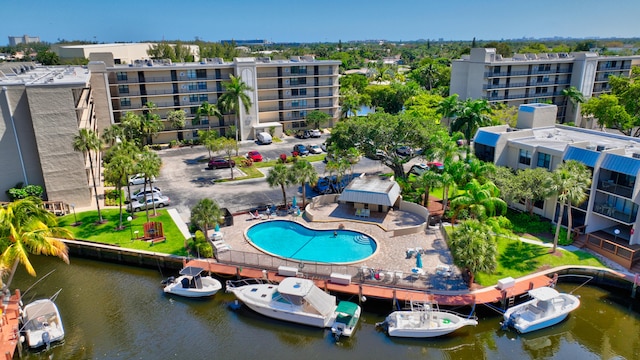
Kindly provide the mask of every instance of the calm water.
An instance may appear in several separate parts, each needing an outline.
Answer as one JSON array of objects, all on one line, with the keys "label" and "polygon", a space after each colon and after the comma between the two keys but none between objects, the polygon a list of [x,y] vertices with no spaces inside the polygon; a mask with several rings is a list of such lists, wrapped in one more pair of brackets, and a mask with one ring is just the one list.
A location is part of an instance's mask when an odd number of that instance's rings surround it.
[{"label": "calm water", "polygon": [[[33,262],[39,276],[55,271],[25,295],[25,302],[49,296],[62,289],[57,301],[67,334],[65,342],[48,353],[30,354],[26,359],[255,359],[471,359],[640,359],[640,314],[637,302],[632,303],[627,295],[613,294],[595,287],[582,287],[575,292],[581,296],[582,306],[570,315],[567,321],[538,333],[522,336],[499,330],[500,317],[483,307],[477,328],[469,327],[451,336],[434,340],[392,339],[375,329],[375,325],[391,310],[389,305],[365,303],[362,324],[354,337],[336,345],[329,331],[279,322],[262,317],[244,308],[238,311],[231,311],[227,305],[235,299],[229,294],[221,293],[209,300],[197,301],[165,296],[160,288],[161,274],[157,271],[73,258],[71,266],[50,258],[36,258]],[[25,290],[36,281],[20,270],[11,286]],[[561,290],[572,291],[575,285],[562,285]]]},{"label": "calm water", "polygon": [[256,246],[270,253],[292,259],[314,262],[321,262],[342,263],[360,261],[370,256],[375,252],[377,244],[371,237],[359,232],[348,230],[312,230],[292,221],[281,221],[262,222],[253,226],[247,231],[247,235]]}]

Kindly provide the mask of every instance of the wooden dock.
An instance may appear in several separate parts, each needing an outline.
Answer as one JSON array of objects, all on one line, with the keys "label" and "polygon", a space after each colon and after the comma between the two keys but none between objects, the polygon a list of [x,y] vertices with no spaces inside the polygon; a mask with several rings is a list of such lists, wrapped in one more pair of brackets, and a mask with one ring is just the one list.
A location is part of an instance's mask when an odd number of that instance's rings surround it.
[{"label": "wooden dock", "polygon": [[[475,304],[494,303],[500,302],[504,298],[508,298],[524,294],[531,289],[549,285],[551,278],[544,274],[538,274],[517,279],[514,286],[506,291],[502,291],[496,287],[488,287],[473,291],[454,291],[446,292],[413,290],[394,287],[352,283],[348,285],[336,284],[327,279],[312,279],[319,288],[329,291],[347,295],[362,296],[393,301],[423,300],[426,293],[440,305],[453,306],[471,306]],[[286,277],[278,275],[277,272],[223,264],[203,259],[191,260],[185,265],[200,267],[210,272],[224,276],[231,276],[241,278],[265,278],[272,281],[279,282]]]},{"label": "wooden dock", "polygon": [[14,294],[10,296],[8,303],[2,304],[2,314],[0,318],[0,351],[4,359],[8,360],[12,359],[19,344],[19,316],[20,308],[19,304],[20,300],[20,291],[16,289]]}]

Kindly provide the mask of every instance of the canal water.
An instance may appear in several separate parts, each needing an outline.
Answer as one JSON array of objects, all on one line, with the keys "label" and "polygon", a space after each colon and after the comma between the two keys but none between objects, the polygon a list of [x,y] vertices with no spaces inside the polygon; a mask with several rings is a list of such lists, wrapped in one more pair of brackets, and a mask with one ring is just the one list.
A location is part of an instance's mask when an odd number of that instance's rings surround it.
[{"label": "canal water", "polygon": [[[627,293],[613,293],[596,287],[582,286],[574,292],[581,297],[581,307],[572,313],[566,322],[527,336],[500,330],[500,316],[485,307],[480,307],[479,326],[465,328],[446,337],[429,340],[407,339],[391,339],[375,327],[391,309],[391,304],[366,301],[361,324],[354,337],[336,344],[329,331],[275,321],[258,315],[243,307],[239,310],[231,310],[228,305],[235,300],[231,294],[220,293],[208,300],[191,300],[166,296],[159,286],[163,276],[159,271],[74,258],[69,266],[55,258],[31,257],[39,276],[52,273],[24,294],[24,302],[47,297],[62,289],[56,301],[63,319],[66,335],[64,343],[40,354],[27,353],[25,359],[262,359],[508,359],[640,359],[640,308],[637,301],[632,301]],[[37,280],[19,269],[11,287],[25,291]],[[561,290],[569,292],[577,288],[576,284],[560,284]]]}]

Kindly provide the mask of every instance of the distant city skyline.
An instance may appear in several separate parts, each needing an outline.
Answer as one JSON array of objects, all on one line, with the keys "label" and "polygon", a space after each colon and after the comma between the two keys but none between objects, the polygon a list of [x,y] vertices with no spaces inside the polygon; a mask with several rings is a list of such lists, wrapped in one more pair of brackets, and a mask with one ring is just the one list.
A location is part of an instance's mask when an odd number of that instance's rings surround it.
[{"label": "distant city skyline", "polygon": [[26,8],[23,2],[13,1],[3,4],[3,25],[0,31],[0,43],[8,44],[8,36],[38,36],[43,41],[54,43],[64,39],[103,43],[173,40],[192,41],[197,38],[206,41],[261,39],[276,43],[297,42],[306,43],[363,40],[412,41],[423,39],[466,40],[475,38],[479,41],[510,39],[623,38],[640,37],[635,18],[640,11],[640,0],[619,0],[609,4],[594,0],[539,0],[535,2],[500,0],[455,0],[440,2],[409,0],[396,3],[378,0],[364,0],[346,1],[326,0],[322,3],[302,1],[263,0],[227,1],[203,1],[185,0],[178,2],[159,0],[152,2],[113,0],[109,2],[69,0],[58,2],[46,0],[31,0]]}]

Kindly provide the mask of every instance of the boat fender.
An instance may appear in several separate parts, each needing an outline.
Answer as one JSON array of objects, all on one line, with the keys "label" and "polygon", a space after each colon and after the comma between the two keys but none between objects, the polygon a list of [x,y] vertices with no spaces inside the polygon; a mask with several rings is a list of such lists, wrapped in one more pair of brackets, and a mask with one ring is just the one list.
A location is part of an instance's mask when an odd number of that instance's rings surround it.
[{"label": "boat fender", "polygon": [[442,320],[443,324],[450,324],[450,320],[448,319],[444,319]]},{"label": "boat fender", "polygon": [[241,305],[239,301],[237,300],[236,299],[233,303],[229,304],[229,307],[233,310],[237,310],[241,308]]}]

